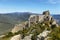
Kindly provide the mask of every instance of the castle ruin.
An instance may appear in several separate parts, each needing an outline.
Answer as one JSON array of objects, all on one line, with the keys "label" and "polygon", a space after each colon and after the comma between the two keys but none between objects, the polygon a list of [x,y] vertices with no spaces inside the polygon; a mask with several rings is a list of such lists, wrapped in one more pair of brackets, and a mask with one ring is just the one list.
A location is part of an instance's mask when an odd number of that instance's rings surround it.
[{"label": "castle ruin", "polygon": [[49,21],[54,20],[53,24],[54,22],[56,25],[56,21],[51,17],[53,16],[50,16],[50,12],[48,11],[44,11],[43,14],[39,15],[31,15],[28,20],[29,26],[29,28],[32,23],[38,23],[36,22],[41,23],[44,21]]}]

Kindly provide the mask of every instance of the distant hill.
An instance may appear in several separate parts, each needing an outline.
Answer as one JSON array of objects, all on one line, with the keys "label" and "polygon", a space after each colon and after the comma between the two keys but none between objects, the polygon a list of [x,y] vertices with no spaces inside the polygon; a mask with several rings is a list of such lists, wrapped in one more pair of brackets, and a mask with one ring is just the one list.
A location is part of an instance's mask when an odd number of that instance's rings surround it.
[{"label": "distant hill", "polygon": [[57,23],[60,24],[60,15],[56,14],[58,15],[53,15],[54,19],[56,19]]},{"label": "distant hill", "polygon": [[25,12],[16,12],[12,13],[0,14],[0,34],[5,33],[11,30],[14,26],[14,25],[22,22],[28,20],[29,16],[33,13]]}]

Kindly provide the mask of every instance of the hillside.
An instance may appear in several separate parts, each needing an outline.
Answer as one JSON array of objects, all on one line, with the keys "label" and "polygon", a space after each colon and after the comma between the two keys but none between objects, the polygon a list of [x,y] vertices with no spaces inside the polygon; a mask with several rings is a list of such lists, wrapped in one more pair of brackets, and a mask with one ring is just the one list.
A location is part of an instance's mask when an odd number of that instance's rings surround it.
[{"label": "hillside", "polygon": [[0,14],[0,34],[8,32],[13,28],[15,24],[18,24],[27,20],[28,20],[29,17],[31,13],[27,12],[14,12],[16,13],[12,13]]}]

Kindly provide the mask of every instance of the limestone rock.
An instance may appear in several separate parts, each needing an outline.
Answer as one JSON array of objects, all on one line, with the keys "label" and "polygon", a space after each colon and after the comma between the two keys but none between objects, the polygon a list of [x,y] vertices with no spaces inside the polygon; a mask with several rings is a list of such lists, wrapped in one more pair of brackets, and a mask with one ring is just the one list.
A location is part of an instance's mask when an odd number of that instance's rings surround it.
[{"label": "limestone rock", "polygon": [[23,30],[24,27],[25,29],[25,25],[26,27],[27,22],[23,22],[25,23],[15,25],[11,32],[14,33],[19,32],[17,31]]},{"label": "limestone rock", "polygon": [[28,35],[30,36],[25,36],[23,40],[31,40],[31,38],[33,34]]},{"label": "limestone rock", "polygon": [[13,36],[10,40],[23,40],[21,38],[21,34]]},{"label": "limestone rock", "polygon": [[44,38],[44,40],[46,36],[47,38],[48,33],[52,32],[50,31],[45,30],[37,36],[38,38],[37,37],[38,40],[42,38]]},{"label": "limestone rock", "polygon": [[0,38],[2,38],[6,36],[7,35],[0,35]]},{"label": "limestone rock", "polygon": [[52,23],[52,25],[55,25],[56,24],[56,20],[55,19]]}]

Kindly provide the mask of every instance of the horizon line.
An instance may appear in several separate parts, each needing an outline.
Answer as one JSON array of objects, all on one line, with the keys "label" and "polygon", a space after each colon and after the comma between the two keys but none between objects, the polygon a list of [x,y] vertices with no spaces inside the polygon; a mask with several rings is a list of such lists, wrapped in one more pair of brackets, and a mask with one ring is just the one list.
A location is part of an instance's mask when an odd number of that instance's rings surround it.
[{"label": "horizon line", "polygon": [[[11,12],[1,13],[0,11],[0,14],[5,14],[16,13],[32,13],[37,14],[41,14],[43,13],[31,12]],[[58,13],[54,14],[50,13],[50,15],[60,15],[60,14],[56,14]]]}]

